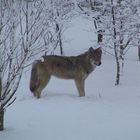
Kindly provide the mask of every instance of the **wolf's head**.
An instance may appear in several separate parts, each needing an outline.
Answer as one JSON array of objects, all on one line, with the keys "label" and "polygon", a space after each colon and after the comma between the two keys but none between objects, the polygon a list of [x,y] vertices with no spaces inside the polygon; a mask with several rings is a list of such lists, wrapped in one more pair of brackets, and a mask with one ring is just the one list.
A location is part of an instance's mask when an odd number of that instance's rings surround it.
[{"label": "wolf's head", "polygon": [[101,47],[97,48],[98,49],[93,49],[91,46],[88,51],[88,54],[90,62],[92,65],[100,66],[101,65],[101,61],[102,51]]}]

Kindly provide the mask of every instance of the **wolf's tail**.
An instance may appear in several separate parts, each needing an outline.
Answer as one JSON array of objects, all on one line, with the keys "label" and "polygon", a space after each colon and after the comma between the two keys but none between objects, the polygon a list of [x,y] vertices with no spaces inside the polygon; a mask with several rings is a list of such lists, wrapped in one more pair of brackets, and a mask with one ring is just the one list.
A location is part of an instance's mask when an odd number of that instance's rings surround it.
[{"label": "wolf's tail", "polygon": [[31,74],[30,81],[30,88],[31,92],[34,92],[37,88],[38,79],[37,66],[37,62],[35,61],[32,66]]}]

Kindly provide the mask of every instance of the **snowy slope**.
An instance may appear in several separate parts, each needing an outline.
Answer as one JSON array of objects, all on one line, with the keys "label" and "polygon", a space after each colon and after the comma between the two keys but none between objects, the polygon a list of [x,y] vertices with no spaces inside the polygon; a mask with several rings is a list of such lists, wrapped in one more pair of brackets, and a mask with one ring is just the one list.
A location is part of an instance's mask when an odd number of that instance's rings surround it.
[{"label": "snowy slope", "polygon": [[[38,100],[33,97],[29,90],[29,85],[30,71],[25,72],[22,79],[17,95],[17,99],[15,103],[7,109],[5,116],[5,131],[0,132],[0,140],[62,140],[140,140],[140,79],[139,75],[140,67],[140,63],[137,59],[137,48],[131,48],[127,54],[125,67],[123,76],[122,77],[122,84],[119,86],[114,86],[115,80],[115,61],[112,55],[105,54],[103,56],[102,65],[95,70],[88,78],[86,82],[86,97],[79,98],[78,93],[73,81],[67,80],[69,81],[52,78],[49,84],[43,92],[41,99]],[[88,47],[92,46],[92,40],[96,39],[92,32],[88,32],[88,28],[93,26],[87,21],[79,18],[74,21],[72,26],[65,35],[66,40],[72,40],[65,44],[65,55],[76,55],[88,49]]]}]

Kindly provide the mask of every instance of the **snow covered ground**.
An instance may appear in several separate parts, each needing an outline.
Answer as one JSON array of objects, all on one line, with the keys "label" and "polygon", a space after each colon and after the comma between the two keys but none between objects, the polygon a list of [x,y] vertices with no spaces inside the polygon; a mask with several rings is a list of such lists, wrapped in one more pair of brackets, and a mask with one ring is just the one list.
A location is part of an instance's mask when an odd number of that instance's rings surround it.
[{"label": "snow covered ground", "polygon": [[[0,140],[140,140],[140,70],[140,63],[137,59],[137,48],[131,48],[127,54],[125,66],[123,75],[121,80],[122,84],[118,86],[114,86],[115,80],[116,68],[113,56],[107,54],[103,56],[102,65],[96,68],[96,69],[88,78],[86,82],[86,96],[79,99],[77,90],[73,81],[69,80],[68,81],[60,79],[52,78],[49,84],[43,92],[41,99],[38,100],[33,97],[29,90],[29,86],[30,70],[24,73],[19,89],[17,93],[17,98],[16,102],[7,109],[5,115],[5,130],[2,132],[0,132]],[[90,25],[92,24],[85,20],[76,19],[71,28],[67,32],[65,37],[72,41],[65,44],[65,55],[76,55],[88,49],[92,45],[92,40],[95,40],[93,33],[87,31]]]}]

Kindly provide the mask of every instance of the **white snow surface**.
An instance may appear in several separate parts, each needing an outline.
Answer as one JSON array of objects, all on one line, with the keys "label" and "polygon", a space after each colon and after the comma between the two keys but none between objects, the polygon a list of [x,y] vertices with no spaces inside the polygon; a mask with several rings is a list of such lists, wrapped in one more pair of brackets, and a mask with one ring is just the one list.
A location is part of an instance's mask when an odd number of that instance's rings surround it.
[{"label": "white snow surface", "polygon": [[[137,57],[137,48],[131,48],[128,52],[126,56],[124,71],[121,79],[121,83],[118,87],[114,85],[115,81],[116,67],[114,57],[108,54],[103,54],[102,65],[96,68],[96,70],[90,75],[86,81],[86,97],[78,97],[78,93],[74,81],[58,79],[53,77],[48,85],[44,90],[40,99],[34,98],[29,89],[30,72],[31,68],[26,72],[24,72],[17,94],[17,100],[5,111],[5,130],[0,133],[0,140],[140,140],[140,63]],[[65,33],[65,38],[70,42],[66,42],[64,50],[66,55],[77,55],[83,52],[93,45],[93,40],[96,40],[96,36],[91,32],[87,31],[93,26],[85,19],[78,18],[72,23],[72,27]]]}]

